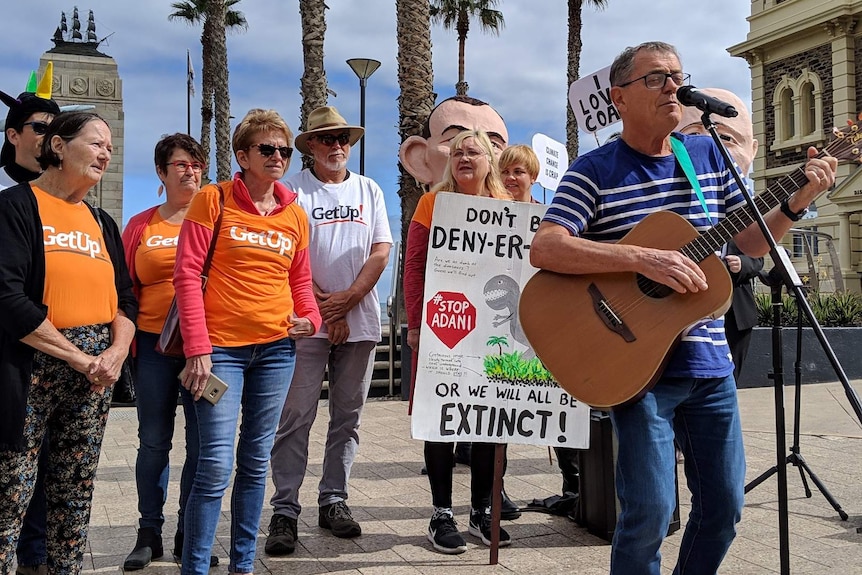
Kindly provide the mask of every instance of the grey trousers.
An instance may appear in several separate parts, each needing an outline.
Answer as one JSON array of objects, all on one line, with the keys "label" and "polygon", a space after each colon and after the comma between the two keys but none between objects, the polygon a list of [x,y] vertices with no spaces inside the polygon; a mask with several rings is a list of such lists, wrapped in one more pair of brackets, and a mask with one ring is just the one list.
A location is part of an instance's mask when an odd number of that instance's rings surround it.
[{"label": "grey trousers", "polygon": [[303,482],[308,460],[309,434],[316,417],[325,369],[329,365],[329,412],[330,418],[317,503],[321,506],[348,499],[348,480],[359,442],[358,435],[362,411],[370,387],[376,341],[352,342],[334,346],[327,339],[313,338],[296,339],[296,367],[282,413],[271,454],[272,477],[275,488],[271,501],[274,513],[296,518],[300,515],[299,490]]}]

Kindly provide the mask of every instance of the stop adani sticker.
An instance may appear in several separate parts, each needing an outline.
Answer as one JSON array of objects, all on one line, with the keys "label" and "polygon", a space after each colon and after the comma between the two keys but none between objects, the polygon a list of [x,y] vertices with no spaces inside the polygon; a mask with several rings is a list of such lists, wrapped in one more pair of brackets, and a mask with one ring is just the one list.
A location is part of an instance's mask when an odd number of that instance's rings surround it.
[{"label": "stop adani sticker", "polygon": [[452,349],[471,332],[476,328],[476,309],[463,293],[439,291],[426,303],[426,321],[431,330],[443,344]]}]

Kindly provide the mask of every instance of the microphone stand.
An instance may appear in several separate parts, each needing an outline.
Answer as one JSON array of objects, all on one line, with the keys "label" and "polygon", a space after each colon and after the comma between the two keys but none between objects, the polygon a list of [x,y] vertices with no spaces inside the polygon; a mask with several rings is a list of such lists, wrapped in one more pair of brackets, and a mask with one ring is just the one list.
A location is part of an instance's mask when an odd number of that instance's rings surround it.
[{"label": "microphone stand", "polygon": [[[790,575],[789,546],[789,526],[786,464],[791,463],[799,468],[804,483],[803,469],[809,474],[815,484],[843,520],[849,518],[847,514],[807,465],[799,452],[797,443],[790,455],[786,455],[783,365],[781,330],[781,284],[794,293],[799,313],[804,313],[842,384],[857,417],[862,423],[862,404],[859,400],[813,313],[803,291],[801,282],[783,250],[779,248],[743,179],[722,142],[708,111],[703,113],[701,120],[705,128],[709,131],[745,199],[748,207],[770,248],[769,252],[782,281],[772,288],[773,320],[772,342],[773,372],[769,377],[773,380],[775,404],[776,444],[776,464],[744,487],[746,494],[773,474],[777,474],[779,518],[779,545],[781,575]],[[796,423],[798,420],[800,394],[797,388]],[[810,490],[806,489],[807,498],[811,496]],[[797,387],[802,383],[797,376]]]}]

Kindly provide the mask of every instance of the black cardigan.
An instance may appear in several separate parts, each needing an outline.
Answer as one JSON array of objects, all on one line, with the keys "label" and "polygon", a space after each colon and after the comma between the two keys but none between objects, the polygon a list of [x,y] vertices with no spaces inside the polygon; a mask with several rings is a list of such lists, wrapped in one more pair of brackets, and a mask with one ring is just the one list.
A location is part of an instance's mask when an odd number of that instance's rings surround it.
[{"label": "black cardigan", "polygon": [[[47,307],[43,302],[45,275],[45,255],[42,225],[35,196],[29,184],[23,183],[0,192],[0,391],[0,450],[24,450],[23,431],[34,349],[19,340],[35,330],[47,318]],[[114,267],[115,283],[118,295],[118,306],[132,322],[136,321],[138,308],[124,256],[120,233],[116,223],[102,209],[88,206],[102,226],[107,250]]]}]

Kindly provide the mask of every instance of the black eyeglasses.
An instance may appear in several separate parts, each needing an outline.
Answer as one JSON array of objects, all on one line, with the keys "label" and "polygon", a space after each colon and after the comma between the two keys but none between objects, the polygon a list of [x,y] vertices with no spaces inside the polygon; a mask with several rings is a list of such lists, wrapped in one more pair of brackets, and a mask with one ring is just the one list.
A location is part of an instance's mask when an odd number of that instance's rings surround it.
[{"label": "black eyeglasses", "polygon": [[341,146],[345,146],[349,144],[350,140],[350,133],[349,132],[336,135],[332,134],[324,134],[316,136],[316,139],[322,143],[326,146],[332,146],[337,141]]},{"label": "black eyeglasses", "polygon": [[668,78],[672,79],[674,83],[677,87],[687,84],[690,79],[690,74],[686,74],[681,72],[666,73],[658,72],[653,72],[618,85],[618,87],[625,87],[643,79],[645,86],[649,89],[658,90],[663,89],[666,84]]},{"label": "black eyeglasses", "polygon": [[286,146],[277,147],[269,144],[255,144],[250,147],[256,147],[262,156],[267,157],[271,157],[277,150],[283,159],[290,159],[293,152],[293,148]]},{"label": "black eyeglasses", "polygon": [[32,121],[30,122],[25,122],[22,126],[30,125],[34,133],[38,135],[43,135],[47,133],[49,127],[48,123],[40,121]]}]

